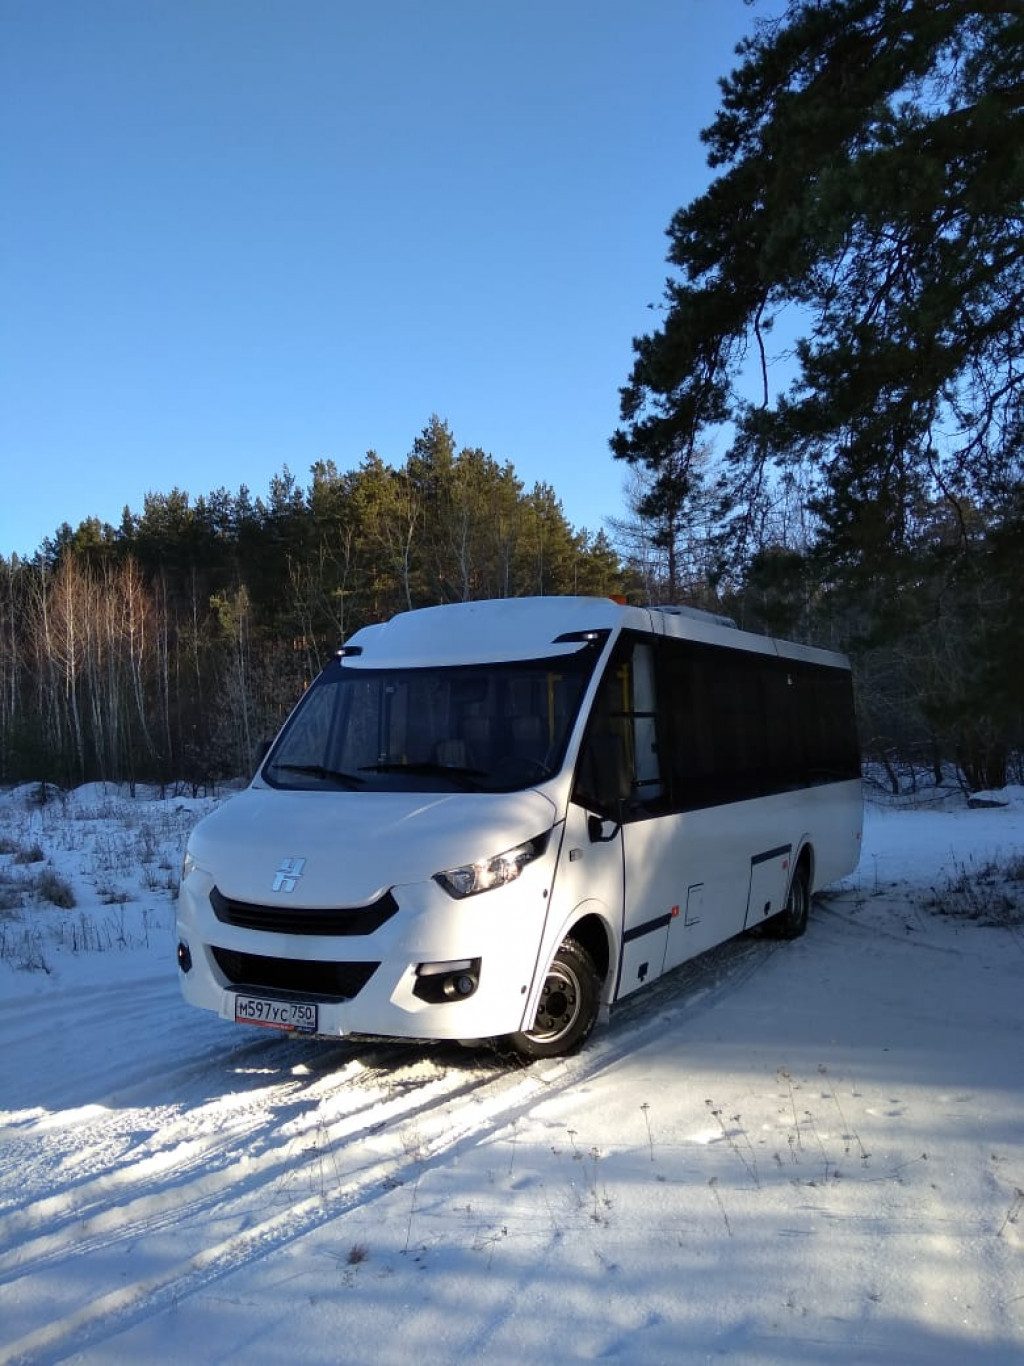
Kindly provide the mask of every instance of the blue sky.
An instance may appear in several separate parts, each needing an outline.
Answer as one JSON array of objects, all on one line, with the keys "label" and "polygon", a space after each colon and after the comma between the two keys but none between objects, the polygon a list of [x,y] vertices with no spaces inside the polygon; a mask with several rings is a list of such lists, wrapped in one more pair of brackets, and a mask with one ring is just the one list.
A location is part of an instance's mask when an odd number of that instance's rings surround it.
[{"label": "blue sky", "polygon": [[448,420],[459,445],[479,446],[512,465],[529,488],[540,479],[552,484],[572,525],[596,530],[621,511],[625,470],[608,452],[635,335],[657,324],[669,217],[708,183],[699,130],[712,119],[736,43],[772,5],[728,0],[57,0],[1,0],[0,34],[0,555],[32,554],[60,524],[94,516],[117,525],[125,504],[140,512],[146,492],[248,487],[257,496],[286,463],[303,485],[318,458],[354,469],[369,449],[400,465],[433,412]]}]

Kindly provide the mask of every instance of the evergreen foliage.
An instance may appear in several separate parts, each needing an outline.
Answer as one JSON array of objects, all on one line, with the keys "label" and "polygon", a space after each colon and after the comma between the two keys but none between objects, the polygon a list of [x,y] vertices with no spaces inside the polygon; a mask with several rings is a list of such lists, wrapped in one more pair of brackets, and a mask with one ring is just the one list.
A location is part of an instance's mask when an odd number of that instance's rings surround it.
[{"label": "evergreen foliage", "polygon": [[[663,516],[692,494],[696,455],[712,433],[730,432],[719,494],[718,572],[741,576],[740,613],[845,645],[856,653],[867,677],[897,678],[908,703],[899,715],[924,749],[945,749],[973,785],[997,785],[1024,740],[1022,670],[1024,348],[1024,5],[1021,0],[792,0],[779,20],[762,22],[738,50],[739,65],[723,83],[720,112],[703,135],[715,177],[706,192],[676,213],[669,228],[671,266],[661,328],[634,342],[635,360],[612,445],[615,454],[652,472],[646,511]],[[866,734],[881,755],[895,742],[887,700],[864,694]],[[795,480],[812,519],[799,536],[780,535],[776,510]]]},{"label": "evergreen foliage", "polygon": [[68,785],[92,779],[165,782],[185,779],[197,787],[251,771],[260,748],[332,653],[356,628],[405,609],[447,601],[539,593],[622,593],[628,581],[607,538],[572,530],[553,491],[544,483],[527,492],[513,470],[476,448],[458,449],[448,425],[435,416],[416,440],[405,465],[395,469],[370,451],[357,469],[342,473],[329,460],[315,464],[304,489],[287,467],[272,479],[266,498],[220,490],[193,499],[183,490],[148,495],[138,515],[126,508],[117,530],[90,518],[74,530],[65,523],[30,562],[0,560],[0,782],[46,779]]}]

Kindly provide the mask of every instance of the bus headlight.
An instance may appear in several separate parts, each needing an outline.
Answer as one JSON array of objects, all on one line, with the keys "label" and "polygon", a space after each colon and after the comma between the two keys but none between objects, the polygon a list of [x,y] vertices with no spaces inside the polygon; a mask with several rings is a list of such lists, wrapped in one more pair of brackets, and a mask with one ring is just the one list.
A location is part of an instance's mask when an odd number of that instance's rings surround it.
[{"label": "bus headlight", "polygon": [[545,834],[488,859],[484,859],[468,865],[436,873],[433,878],[454,898],[461,899],[513,881],[518,878],[523,868],[543,853],[549,837]]},{"label": "bus headlight", "polygon": [[197,862],[187,847],[183,856],[180,880],[183,883],[198,867]]}]

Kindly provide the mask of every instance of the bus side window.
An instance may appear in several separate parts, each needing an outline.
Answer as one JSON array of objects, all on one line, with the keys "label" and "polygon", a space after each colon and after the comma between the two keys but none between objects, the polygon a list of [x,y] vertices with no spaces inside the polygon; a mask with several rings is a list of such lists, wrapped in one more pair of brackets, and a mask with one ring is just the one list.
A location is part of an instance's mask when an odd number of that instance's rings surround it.
[{"label": "bus side window", "polygon": [[628,666],[619,658],[613,657],[597,691],[577,766],[572,798],[579,805],[617,820],[621,818],[621,810],[631,791],[631,778],[622,709],[622,671]]},{"label": "bus side window", "polygon": [[649,644],[637,644],[633,653],[630,693],[627,704],[632,743],[634,799],[644,807],[659,807],[665,791],[661,773],[658,740],[658,723],[653,646]]},{"label": "bus side window", "polygon": [[574,794],[576,802],[601,814],[621,819],[621,808],[630,795],[630,781],[627,757],[622,735],[611,731],[601,731],[590,734],[581,754]]},{"label": "bus side window", "polygon": [[611,660],[596,697],[585,741],[581,750],[573,796],[577,803],[619,820],[642,815],[661,800],[663,792],[656,735],[655,677],[651,645],[638,643],[619,652]]}]

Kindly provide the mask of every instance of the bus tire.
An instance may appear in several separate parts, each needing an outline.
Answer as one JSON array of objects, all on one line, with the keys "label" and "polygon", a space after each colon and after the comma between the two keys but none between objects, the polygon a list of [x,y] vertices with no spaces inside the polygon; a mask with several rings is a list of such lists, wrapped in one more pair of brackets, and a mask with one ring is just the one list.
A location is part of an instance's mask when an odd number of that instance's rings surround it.
[{"label": "bus tire", "polygon": [[811,900],[809,881],[809,868],[806,859],[801,859],[793,876],[785,906],[779,914],[766,922],[765,931],[769,936],[780,939],[794,939],[802,936],[807,927]]},{"label": "bus tire", "polygon": [[526,1059],[539,1059],[574,1053],[589,1036],[599,1013],[601,982],[590,955],[576,940],[567,937],[559,947],[547,972],[533,1026],[510,1036],[508,1042],[515,1053]]}]

